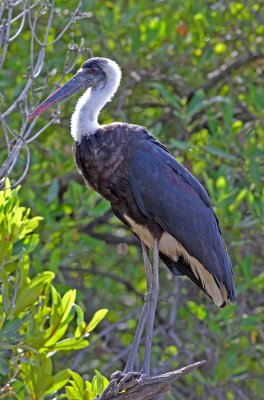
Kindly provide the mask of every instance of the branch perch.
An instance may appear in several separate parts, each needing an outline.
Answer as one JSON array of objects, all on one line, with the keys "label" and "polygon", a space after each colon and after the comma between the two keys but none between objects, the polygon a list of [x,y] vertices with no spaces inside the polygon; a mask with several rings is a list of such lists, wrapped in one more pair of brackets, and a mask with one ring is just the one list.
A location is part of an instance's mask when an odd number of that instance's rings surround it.
[{"label": "branch perch", "polygon": [[124,394],[123,392],[116,395],[110,392],[113,387],[115,382],[111,381],[110,382],[104,393],[100,396],[98,400],[151,400],[156,395],[170,391],[173,383],[181,377],[203,365],[207,361],[203,360],[189,365],[180,369],[163,374],[157,376],[144,378],[143,382],[140,381],[140,379],[135,379],[124,383],[120,390],[125,390]]}]

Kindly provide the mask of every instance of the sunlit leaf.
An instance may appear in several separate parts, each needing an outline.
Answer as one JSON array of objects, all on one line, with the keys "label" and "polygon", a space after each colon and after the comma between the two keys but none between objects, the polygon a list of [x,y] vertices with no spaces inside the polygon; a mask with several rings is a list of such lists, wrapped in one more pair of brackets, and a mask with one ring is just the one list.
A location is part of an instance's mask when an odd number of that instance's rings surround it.
[{"label": "sunlit leaf", "polygon": [[90,332],[95,329],[95,328],[101,321],[106,315],[108,313],[108,309],[100,309],[102,310],[98,310],[94,315],[92,319],[87,326],[85,330],[86,333]]},{"label": "sunlit leaf", "polygon": [[53,346],[53,349],[57,351],[75,350],[84,348],[88,346],[89,344],[89,342],[85,339],[81,338],[77,338],[73,337],[74,338],[69,338],[64,340],[57,343]]},{"label": "sunlit leaf", "polygon": [[65,386],[68,382],[70,378],[70,371],[69,369],[65,369],[65,370],[60,371],[52,377],[52,384],[50,388],[44,393],[48,394],[46,395],[54,393],[58,391]]}]

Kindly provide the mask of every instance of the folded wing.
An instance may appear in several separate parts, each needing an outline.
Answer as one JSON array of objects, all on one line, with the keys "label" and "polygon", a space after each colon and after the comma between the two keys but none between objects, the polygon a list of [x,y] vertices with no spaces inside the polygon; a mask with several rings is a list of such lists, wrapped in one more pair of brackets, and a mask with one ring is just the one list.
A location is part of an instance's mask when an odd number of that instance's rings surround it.
[{"label": "folded wing", "polygon": [[[196,283],[213,298],[218,305],[223,305],[228,298],[235,299],[232,266],[223,241],[216,216],[213,211],[208,194],[199,182],[161,146],[154,138],[150,137],[136,152],[132,161],[129,182],[134,198],[140,210],[146,217],[155,221],[160,225],[167,235],[164,239],[164,246],[174,246],[173,238],[177,248],[174,259],[168,250],[166,257],[175,263],[177,269],[182,264],[183,272],[193,280],[201,281]],[[219,296],[213,293],[218,288]],[[216,288],[212,287],[214,282]]]}]

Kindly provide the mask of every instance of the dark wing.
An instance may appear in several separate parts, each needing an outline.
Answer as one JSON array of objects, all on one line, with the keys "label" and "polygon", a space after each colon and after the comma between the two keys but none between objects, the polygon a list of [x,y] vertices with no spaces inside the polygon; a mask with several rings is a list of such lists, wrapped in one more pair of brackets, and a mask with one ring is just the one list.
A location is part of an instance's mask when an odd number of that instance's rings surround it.
[{"label": "dark wing", "polygon": [[129,183],[135,200],[142,214],[148,218],[156,221],[159,225],[179,242],[190,255],[200,262],[207,271],[212,274],[218,285],[224,284],[231,300],[235,299],[232,267],[220,231],[217,219],[212,209],[209,196],[200,183],[180,164],[153,138],[149,136],[135,153],[131,165],[131,171],[129,177]]}]

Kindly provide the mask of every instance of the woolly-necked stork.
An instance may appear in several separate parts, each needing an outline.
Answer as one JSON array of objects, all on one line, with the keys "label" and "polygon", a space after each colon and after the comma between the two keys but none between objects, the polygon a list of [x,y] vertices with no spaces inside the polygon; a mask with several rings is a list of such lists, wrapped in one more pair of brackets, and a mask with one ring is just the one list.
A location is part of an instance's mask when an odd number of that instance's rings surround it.
[{"label": "woolly-necked stork", "polygon": [[[217,219],[213,211],[209,196],[204,188],[188,170],[176,161],[164,145],[155,139],[144,127],[130,124],[117,122],[105,125],[99,125],[98,118],[101,110],[112,98],[120,84],[121,72],[116,62],[105,58],[91,58],[85,62],[75,75],[66,83],[54,92],[31,113],[28,118],[32,119],[53,105],[71,96],[80,91],[85,90],[78,102],[71,120],[71,133],[74,139],[74,150],[76,163],[86,182],[110,202],[113,210],[117,217],[132,230],[141,241],[147,281],[147,293],[125,372],[128,373],[133,370],[137,351],[142,334],[146,326],[145,353],[142,370],[143,374],[149,374],[151,345],[155,312],[159,288],[158,277],[159,257],[175,275],[186,275],[208,295],[217,306],[223,307],[228,299],[235,300],[234,280],[231,263],[222,238]],[[148,256],[148,249],[153,249],[153,262],[151,263]]]}]

